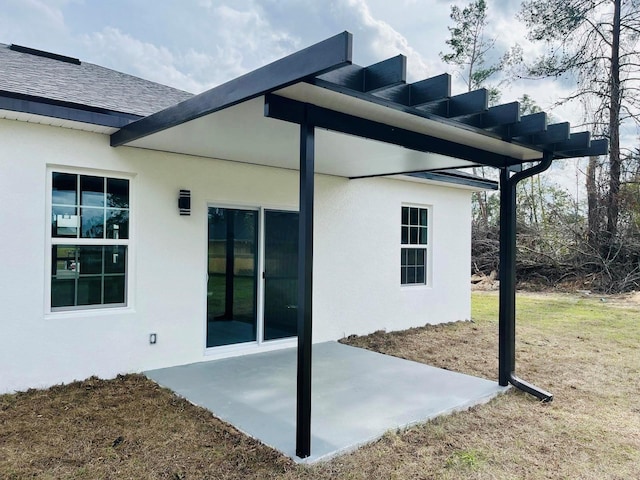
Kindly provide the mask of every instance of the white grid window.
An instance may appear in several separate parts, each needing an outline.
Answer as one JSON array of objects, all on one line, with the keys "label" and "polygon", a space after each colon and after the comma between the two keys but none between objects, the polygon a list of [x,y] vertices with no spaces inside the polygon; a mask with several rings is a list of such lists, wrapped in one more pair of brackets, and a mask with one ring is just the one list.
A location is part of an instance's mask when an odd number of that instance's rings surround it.
[{"label": "white grid window", "polygon": [[130,183],[128,179],[58,172],[52,172],[51,211],[51,310],[62,310],[95,306],[126,306],[127,274],[127,254],[129,239],[129,213]]},{"label": "white grid window", "polygon": [[401,285],[427,284],[427,256],[428,234],[428,209],[416,207],[403,206],[401,210]]}]

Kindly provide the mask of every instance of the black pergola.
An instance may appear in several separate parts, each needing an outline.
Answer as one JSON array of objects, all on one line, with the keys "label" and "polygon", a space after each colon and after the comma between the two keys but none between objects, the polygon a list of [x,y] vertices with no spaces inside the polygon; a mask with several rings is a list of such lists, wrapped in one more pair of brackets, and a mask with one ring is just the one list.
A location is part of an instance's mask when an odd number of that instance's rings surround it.
[{"label": "black pergola", "polygon": [[141,147],[299,170],[299,272],[296,454],[303,459],[311,453],[311,387],[314,173],[326,173],[354,179],[369,177],[408,174],[489,165],[500,170],[500,299],[499,324],[499,385],[511,384],[549,402],[553,395],[517,378],[515,374],[515,187],[520,180],[543,171],[556,159],[607,154],[607,139],[591,140],[589,132],[571,133],[569,123],[549,124],[545,112],[521,116],[518,102],[488,107],[488,90],[482,89],[459,95],[451,95],[451,76],[444,74],[410,84],[406,83],[406,58],[400,55],[367,67],[352,65],[352,35],[344,32],[157,113],[129,124],[111,135],[111,145]]}]

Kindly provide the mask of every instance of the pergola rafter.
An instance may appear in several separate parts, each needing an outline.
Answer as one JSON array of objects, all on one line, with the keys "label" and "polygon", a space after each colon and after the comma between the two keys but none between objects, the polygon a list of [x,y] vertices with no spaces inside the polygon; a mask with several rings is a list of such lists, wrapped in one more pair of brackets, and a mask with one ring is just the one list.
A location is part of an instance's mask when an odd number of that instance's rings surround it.
[{"label": "pergola rafter", "polygon": [[521,116],[519,101],[489,107],[489,91],[483,88],[456,95],[451,95],[451,76],[445,73],[413,83],[406,83],[406,57],[399,55],[367,67],[361,67],[350,64],[306,80],[314,85],[345,94],[357,95],[372,102],[380,101],[386,105],[392,104],[406,112],[425,117],[452,120],[462,125],[467,125],[506,141],[521,144],[550,153],[556,158],[564,158],[606,153],[606,145],[601,142],[591,149],[590,132],[570,133],[570,124],[566,122],[548,125],[547,114],[542,112]]}]

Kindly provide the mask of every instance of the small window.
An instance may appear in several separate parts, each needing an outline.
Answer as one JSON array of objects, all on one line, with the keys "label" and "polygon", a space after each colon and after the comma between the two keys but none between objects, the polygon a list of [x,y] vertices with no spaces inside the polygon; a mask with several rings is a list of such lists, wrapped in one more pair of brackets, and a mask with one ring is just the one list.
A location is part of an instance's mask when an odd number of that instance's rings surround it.
[{"label": "small window", "polygon": [[93,306],[126,306],[127,261],[129,234],[129,180],[125,179],[57,172],[53,172],[51,198],[51,310],[82,308]]},{"label": "small window", "polygon": [[424,208],[403,206],[401,210],[401,285],[427,284],[427,256],[428,234],[428,209]]}]

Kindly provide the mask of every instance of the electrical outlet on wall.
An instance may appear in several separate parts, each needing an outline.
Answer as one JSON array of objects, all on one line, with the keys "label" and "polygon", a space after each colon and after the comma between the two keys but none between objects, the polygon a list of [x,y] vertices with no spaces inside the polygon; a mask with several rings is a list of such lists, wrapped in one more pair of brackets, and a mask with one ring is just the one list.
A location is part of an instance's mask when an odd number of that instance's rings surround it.
[{"label": "electrical outlet on wall", "polygon": [[157,334],[155,333],[150,333],[149,336],[149,343],[152,344],[152,345],[157,343]]}]

